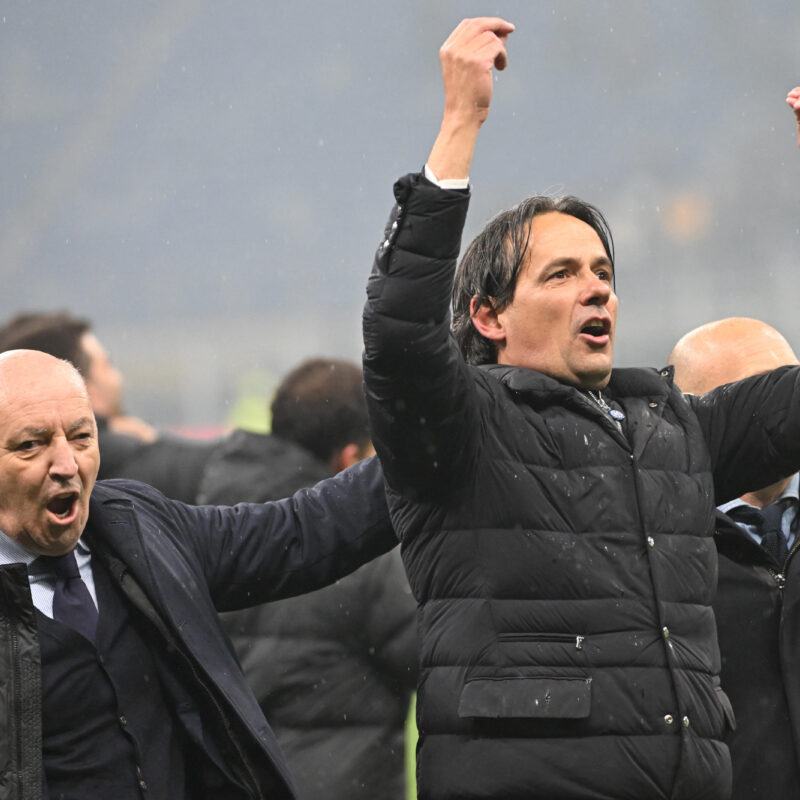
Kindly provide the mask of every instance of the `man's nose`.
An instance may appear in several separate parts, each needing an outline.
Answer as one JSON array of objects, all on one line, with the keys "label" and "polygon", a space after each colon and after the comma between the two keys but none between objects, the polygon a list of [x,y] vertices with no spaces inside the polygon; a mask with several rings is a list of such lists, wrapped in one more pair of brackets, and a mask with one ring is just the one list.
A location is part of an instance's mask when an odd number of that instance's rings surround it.
[{"label": "man's nose", "polygon": [[52,477],[72,477],[77,473],[78,467],[74,452],[68,441],[64,439],[55,439],[52,445],[52,458],[49,473]]},{"label": "man's nose", "polygon": [[591,275],[586,278],[581,299],[582,303],[586,305],[604,305],[608,303],[612,293],[612,289],[610,283],[606,280],[604,280],[592,272]]}]

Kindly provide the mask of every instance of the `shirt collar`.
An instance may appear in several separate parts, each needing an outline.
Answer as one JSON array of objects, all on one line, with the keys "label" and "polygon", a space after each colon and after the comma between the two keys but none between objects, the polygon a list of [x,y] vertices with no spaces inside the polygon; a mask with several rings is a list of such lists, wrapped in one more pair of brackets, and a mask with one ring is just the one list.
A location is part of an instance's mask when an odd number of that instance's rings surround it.
[{"label": "shirt collar", "polygon": [[[28,567],[38,556],[38,554],[30,552],[16,541],[7,536],[4,532],[0,531],[0,565],[16,563],[23,563]],[[79,553],[90,554],[90,549],[85,541],[81,537],[76,546]]]},{"label": "shirt collar", "polygon": [[[775,502],[785,499],[792,499],[796,505],[800,500],[800,473],[795,473],[787,486],[779,497]],[[735,508],[751,505],[737,498],[717,507],[721,512],[726,513]]]},{"label": "shirt collar", "polygon": [[28,565],[37,558],[37,555],[29,551],[17,542],[9,537],[0,530],[0,565],[16,563],[23,563]]}]

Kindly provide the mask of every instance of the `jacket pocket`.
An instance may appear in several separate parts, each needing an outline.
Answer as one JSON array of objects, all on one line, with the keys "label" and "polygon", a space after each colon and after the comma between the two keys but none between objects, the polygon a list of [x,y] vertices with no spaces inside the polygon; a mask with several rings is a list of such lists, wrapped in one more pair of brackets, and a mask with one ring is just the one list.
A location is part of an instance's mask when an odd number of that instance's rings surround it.
[{"label": "jacket pocket", "polygon": [[498,641],[506,643],[560,644],[568,645],[572,645],[578,650],[582,649],[586,637],[584,635],[571,633],[549,633],[511,632],[502,632],[497,635]]},{"label": "jacket pocket", "polygon": [[460,717],[483,718],[535,718],[558,719],[581,719],[589,716],[591,705],[591,678],[509,677],[505,678],[476,678],[467,681],[460,695],[458,713]]}]

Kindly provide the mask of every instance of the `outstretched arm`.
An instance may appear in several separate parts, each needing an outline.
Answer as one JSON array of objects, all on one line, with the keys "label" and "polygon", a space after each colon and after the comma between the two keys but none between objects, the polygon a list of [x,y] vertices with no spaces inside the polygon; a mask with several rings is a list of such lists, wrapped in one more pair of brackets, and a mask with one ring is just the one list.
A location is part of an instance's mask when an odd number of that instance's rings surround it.
[{"label": "outstretched arm", "polygon": [[786,101],[792,108],[794,112],[797,124],[798,132],[798,146],[800,146],[800,85],[789,92],[787,96]]},{"label": "outstretched arm", "polygon": [[441,128],[428,160],[428,167],[439,180],[467,178],[479,129],[488,116],[493,90],[493,67],[501,71],[507,64],[506,41],[515,26],[499,18],[486,17],[463,20],[443,44],[439,52],[445,92],[445,104]]}]

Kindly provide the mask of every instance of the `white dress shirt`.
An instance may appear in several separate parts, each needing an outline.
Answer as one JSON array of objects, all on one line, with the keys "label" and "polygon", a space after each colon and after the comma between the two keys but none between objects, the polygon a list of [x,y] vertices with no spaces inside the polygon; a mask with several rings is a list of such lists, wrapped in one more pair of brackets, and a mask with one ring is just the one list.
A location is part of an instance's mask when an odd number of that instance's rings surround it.
[{"label": "white dress shirt", "polygon": [[[33,605],[48,617],[53,618],[53,599],[55,588],[55,574],[48,571],[42,571],[37,568],[39,564],[34,564],[38,556],[23,547],[0,530],[0,566],[15,563],[24,563],[28,569],[29,580]],[[76,546],[75,551],[76,560],[82,579],[86,585],[96,607],[97,600],[91,565],[91,555],[88,547],[81,538]]]}]

